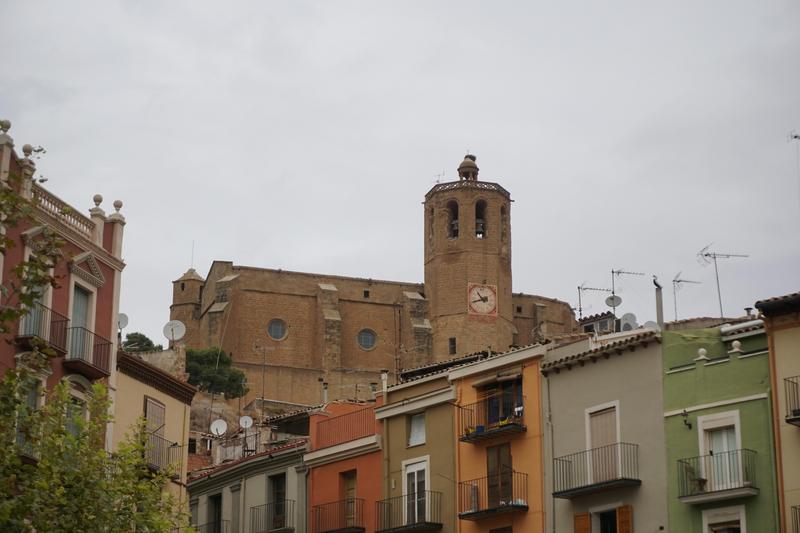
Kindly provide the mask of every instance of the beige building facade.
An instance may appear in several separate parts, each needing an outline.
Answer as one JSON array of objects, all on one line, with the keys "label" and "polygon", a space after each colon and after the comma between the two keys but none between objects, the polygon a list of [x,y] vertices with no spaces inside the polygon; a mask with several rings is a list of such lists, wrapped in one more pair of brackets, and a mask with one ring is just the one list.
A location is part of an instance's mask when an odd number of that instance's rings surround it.
[{"label": "beige building facade", "polygon": [[480,181],[474,156],[467,156],[458,168],[459,180],[435,185],[425,196],[424,282],[398,282],[240,266],[228,261],[214,261],[205,279],[192,269],[173,282],[171,317],[187,325],[186,343],[188,348],[220,346],[233,357],[234,365],[245,371],[250,391],[246,401],[263,396],[285,401],[313,404],[322,402],[325,387],[330,398],[369,399],[383,369],[388,370],[394,383],[398,371],[483,350],[502,351],[513,345],[523,345],[573,331],[577,327],[569,303],[550,298],[512,292],[510,193],[497,183]]}]

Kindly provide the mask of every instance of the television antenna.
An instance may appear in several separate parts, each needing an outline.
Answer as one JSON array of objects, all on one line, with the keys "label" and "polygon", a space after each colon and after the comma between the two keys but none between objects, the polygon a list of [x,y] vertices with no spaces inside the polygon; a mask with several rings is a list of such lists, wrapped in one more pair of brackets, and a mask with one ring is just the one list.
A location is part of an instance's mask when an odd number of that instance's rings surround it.
[{"label": "television antenna", "polygon": [[716,283],[720,310],[720,318],[724,318],[724,315],[722,302],[717,260],[719,259],[740,258],[746,258],[750,255],[744,254],[721,253],[709,250],[709,249],[713,244],[712,242],[697,253],[697,258],[701,265],[706,266],[713,263],[715,270]]},{"label": "television antenna", "polygon": [[616,309],[621,303],[621,298],[617,297],[615,291],[615,281],[616,277],[623,275],[640,276],[645,276],[645,273],[627,271],[623,269],[616,270],[612,269],[611,271],[612,277],[612,283],[611,296],[606,302],[609,307],[612,307],[612,312],[615,319],[616,319]]},{"label": "television antenna", "polygon": [[582,294],[584,291],[607,292],[613,292],[609,289],[603,288],[590,287],[586,287],[586,282],[584,282],[577,287],[578,295],[579,305],[578,305],[579,319],[583,318],[582,313],[583,309],[582,304]]},{"label": "television antenna", "polygon": [[685,279],[681,278],[682,271],[679,271],[674,277],[672,281],[673,289],[673,297],[675,318],[676,322],[678,320],[677,303],[677,293],[681,288],[682,284],[686,283],[695,284],[702,284],[702,282]]},{"label": "television antenna", "polygon": [[798,183],[798,207],[800,207],[800,134],[797,133],[796,130],[792,130],[787,136],[787,142],[796,141],[796,168]]}]

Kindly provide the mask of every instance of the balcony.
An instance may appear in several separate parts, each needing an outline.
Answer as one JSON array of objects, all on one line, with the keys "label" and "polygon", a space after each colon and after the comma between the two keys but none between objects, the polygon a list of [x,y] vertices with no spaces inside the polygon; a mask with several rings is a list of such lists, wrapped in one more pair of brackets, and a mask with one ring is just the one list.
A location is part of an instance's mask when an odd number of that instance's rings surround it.
[{"label": "balcony", "polygon": [[641,485],[638,470],[638,445],[626,443],[617,443],[555,458],[553,463],[554,487],[553,496],[559,498],[570,499],[581,496],[614,489]]},{"label": "balcony", "polygon": [[756,481],[756,452],[751,450],[743,449],[678,460],[679,498],[681,502],[689,504],[696,504],[757,495],[759,491]]},{"label": "balcony", "polygon": [[377,533],[403,533],[436,531],[442,529],[441,508],[441,493],[432,491],[424,491],[417,493],[413,493],[376,502]]},{"label": "balcony", "polygon": [[162,436],[155,433],[147,433],[145,445],[145,459],[149,467],[155,471],[164,471],[171,466],[176,466],[178,470],[177,474],[180,475],[180,467],[182,459],[182,447],[176,442],[171,442]]},{"label": "balcony", "polygon": [[459,440],[463,442],[477,442],[505,435],[511,435],[527,431],[527,427],[523,423],[524,403],[522,398],[508,395],[497,394],[475,403],[459,407]]},{"label": "balcony", "polygon": [[328,419],[320,422],[317,426],[317,435],[315,449],[320,449],[355,440],[375,434],[375,416],[373,406],[363,409]]},{"label": "balcony", "polygon": [[794,376],[796,377],[785,378],[784,380],[786,403],[786,412],[785,419],[787,423],[800,427],[800,376]]},{"label": "balcony", "polygon": [[67,343],[67,333],[69,321],[67,317],[39,303],[35,303],[26,315],[21,318],[19,332],[14,341],[20,346],[27,349],[50,347],[60,355],[65,355]]},{"label": "balcony", "polygon": [[228,533],[230,532],[228,520],[218,520],[220,521],[211,522],[197,526],[193,526],[198,533]]},{"label": "balcony", "polygon": [[459,518],[465,520],[479,520],[483,518],[500,514],[528,511],[527,496],[527,474],[509,471],[481,478],[459,483]]},{"label": "balcony", "polygon": [[64,364],[67,369],[81,374],[90,379],[97,379],[109,376],[109,362],[112,342],[83,327],[68,327],[67,332],[67,345],[68,349]]},{"label": "balcony", "polygon": [[315,506],[312,509],[312,529],[313,533],[361,533],[365,532],[365,527],[363,515],[364,500],[360,498],[347,499]]},{"label": "balcony", "polygon": [[250,508],[250,520],[252,533],[290,533],[294,531],[295,527],[294,516],[295,518],[295,501],[287,499]]}]

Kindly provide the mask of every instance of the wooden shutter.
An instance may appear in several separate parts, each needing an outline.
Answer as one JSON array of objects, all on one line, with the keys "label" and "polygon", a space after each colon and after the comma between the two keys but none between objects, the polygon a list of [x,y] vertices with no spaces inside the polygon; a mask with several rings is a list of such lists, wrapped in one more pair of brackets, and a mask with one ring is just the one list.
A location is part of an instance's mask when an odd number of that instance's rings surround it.
[{"label": "wooden shutter", "polygon": [[617,526],[617,533],[633,533],[632,506],[627,505],[616,508]]},{"label": "wooden shutter", "polygon": [[574,514],[574,527],[573,529],[574,533],[592,533],[591,528],[591,518],[589,513],[585,513],[581,514]]},{"label": "wooden shutter", "polygon": [[147,431],[163,436],[164,435],[165,415],[165,406],[153,398],[145,397],[145,416],[147,423]]}]

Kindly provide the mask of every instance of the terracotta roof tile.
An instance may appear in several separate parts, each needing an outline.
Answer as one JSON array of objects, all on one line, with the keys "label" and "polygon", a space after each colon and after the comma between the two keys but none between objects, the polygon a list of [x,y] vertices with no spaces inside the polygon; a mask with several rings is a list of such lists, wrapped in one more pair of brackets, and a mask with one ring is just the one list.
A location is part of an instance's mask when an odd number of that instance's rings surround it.
[{"label": "terracotta roof tile", "polygon": [[573,355],[561,358],[557,360],[542,362],[541,369],[544,374],[548,371],[570,366],[583,360],[590,359],[594,356],[601,355],[627,348],[635,349],[639,345],[644,345],[653,341],[661,343],[661,338],[659,333],[654,331],[647,331],[633,336]]}]

